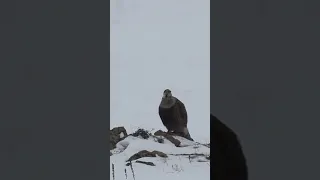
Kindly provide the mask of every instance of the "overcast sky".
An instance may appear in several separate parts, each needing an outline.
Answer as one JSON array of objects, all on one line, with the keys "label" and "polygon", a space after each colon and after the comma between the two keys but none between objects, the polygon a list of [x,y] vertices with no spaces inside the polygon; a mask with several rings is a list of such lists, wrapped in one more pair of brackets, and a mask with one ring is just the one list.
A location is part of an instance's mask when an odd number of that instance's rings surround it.
[{"label": "overcast sky", "polygon": [[210,124],[209,120],[210,108],[210,5],[210,0],[195,1],[193,0],[137,0],[133,1],[111,0],[111,119],[111,128],[118,126],[125,126],[128,131],[132,131],[139,127],[147,129],[165,129],[158,115],[158,108],[162,95],[164,89],[168,88],[172,90],[173,95],[180,99],[185,105],[187,109],[189,118],[188,126],[191,136],[196,140],[209,140]]}]

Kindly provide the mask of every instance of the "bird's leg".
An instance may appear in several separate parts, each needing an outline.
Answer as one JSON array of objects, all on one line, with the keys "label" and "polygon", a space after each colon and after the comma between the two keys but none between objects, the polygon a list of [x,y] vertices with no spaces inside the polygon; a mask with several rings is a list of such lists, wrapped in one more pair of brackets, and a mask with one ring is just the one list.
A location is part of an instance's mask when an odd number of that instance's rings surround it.
[{"label": "bird's leg", "polygon": [[166,135],[168,135],[173,131],[169,129],[168,130],[166,133]]}]

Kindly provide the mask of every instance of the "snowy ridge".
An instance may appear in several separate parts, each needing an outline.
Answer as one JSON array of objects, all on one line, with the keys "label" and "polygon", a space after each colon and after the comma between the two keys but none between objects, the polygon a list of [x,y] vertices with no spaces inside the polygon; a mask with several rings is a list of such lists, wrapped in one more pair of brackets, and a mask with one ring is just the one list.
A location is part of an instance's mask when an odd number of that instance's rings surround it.
[{"label": "snowy ridge", "polygon": [[[164,137],[162,143],[158,142],[157,137],[151,136],[146,139],[139,137],[128,136],[124,139],[116,144],[116,148],[110,151],[114,154],[110,157],[110,179],[119,180],[148,180],[152,179],[155,180],[161,179],[170,180],[193,180],[197,179],[206,180],[210,180],[210,161],[208,157],[210,156],[210,149],[208,146],[195,142],[190,141],[184,138],[177,136],[171,136],[181,142],[180,147],[177,147]],[[157,155],[154,157],[143,157],[129,162],[128,159],[140,151],[158,151],[163,153],[168,157],[161,157]],[[140,163],[142,161],[154,165],[149,165]]]}]

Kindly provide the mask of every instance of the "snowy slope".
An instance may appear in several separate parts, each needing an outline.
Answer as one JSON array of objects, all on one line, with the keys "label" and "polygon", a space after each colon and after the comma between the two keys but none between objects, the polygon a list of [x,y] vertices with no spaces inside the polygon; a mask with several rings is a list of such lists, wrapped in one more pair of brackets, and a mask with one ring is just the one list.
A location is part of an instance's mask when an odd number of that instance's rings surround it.
[{"label": "snowy slope", "polygon": [[[110,157],[110,163],[114,165],[114,170],[110,165],[110,179],[119,180],[151,180],[181,180],[210,180],[210,161],[205,158],[205,156],[189,156],[186,154],[197,154],[210,155],[210,149],[207,147],[177,136],[173,137],[181,141],[183,147],[175,147],[169,140],[164,140],[163,144],[155,142],[153,138],[145,139],[137,137],[128,136],[127,138],[119,142],[116,149],[111,151],[115,154]],[[142,150],[153,151],[155,150],[160,151],[168,155],[168,157],[144,157],[137,160],[155,163],[153,164],[156,166],[151,166],[144,164],[136,163],[132,160],[132,170],[130,165],[126,166],[126,161],[133,155]]]},{"label": "snowy slope", "polygon": [[209,125],[210,103],[209,105],[210,96],[209,92],[210,88],[209,76],[210,72],[210,0],[111,0],[110,4],[111,8],[111,40],[110,44],[111,56],[111,127],[123,126],[127,129],[129,133],[142,126],[147,129],[158,128],[165,130],[158,115],[158,108],[164,89],[168,88],[172,90],[173,95],[177,97],[184,102],[188,112],[189,118],[188,126],[191,135],[195,140],[208,142],[210,129]]}]

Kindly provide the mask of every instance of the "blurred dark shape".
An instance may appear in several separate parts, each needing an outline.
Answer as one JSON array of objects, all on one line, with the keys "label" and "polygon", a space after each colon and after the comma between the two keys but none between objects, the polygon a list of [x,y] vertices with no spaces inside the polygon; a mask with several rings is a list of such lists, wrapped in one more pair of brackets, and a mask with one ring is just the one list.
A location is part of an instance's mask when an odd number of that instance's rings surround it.
[{"label": "blurred dark shape", "polygon": [[210,152],[213,164],[211,174],[212,179],[219,180],[248,180],[248,170],[247,166],[246,159],[242,150],[242,147],[238,138],[234,131],[221,122],[219,119],[211,114],[210,118],[211,134],[210,140],[211,139],[212,148],[213,153]]}]

